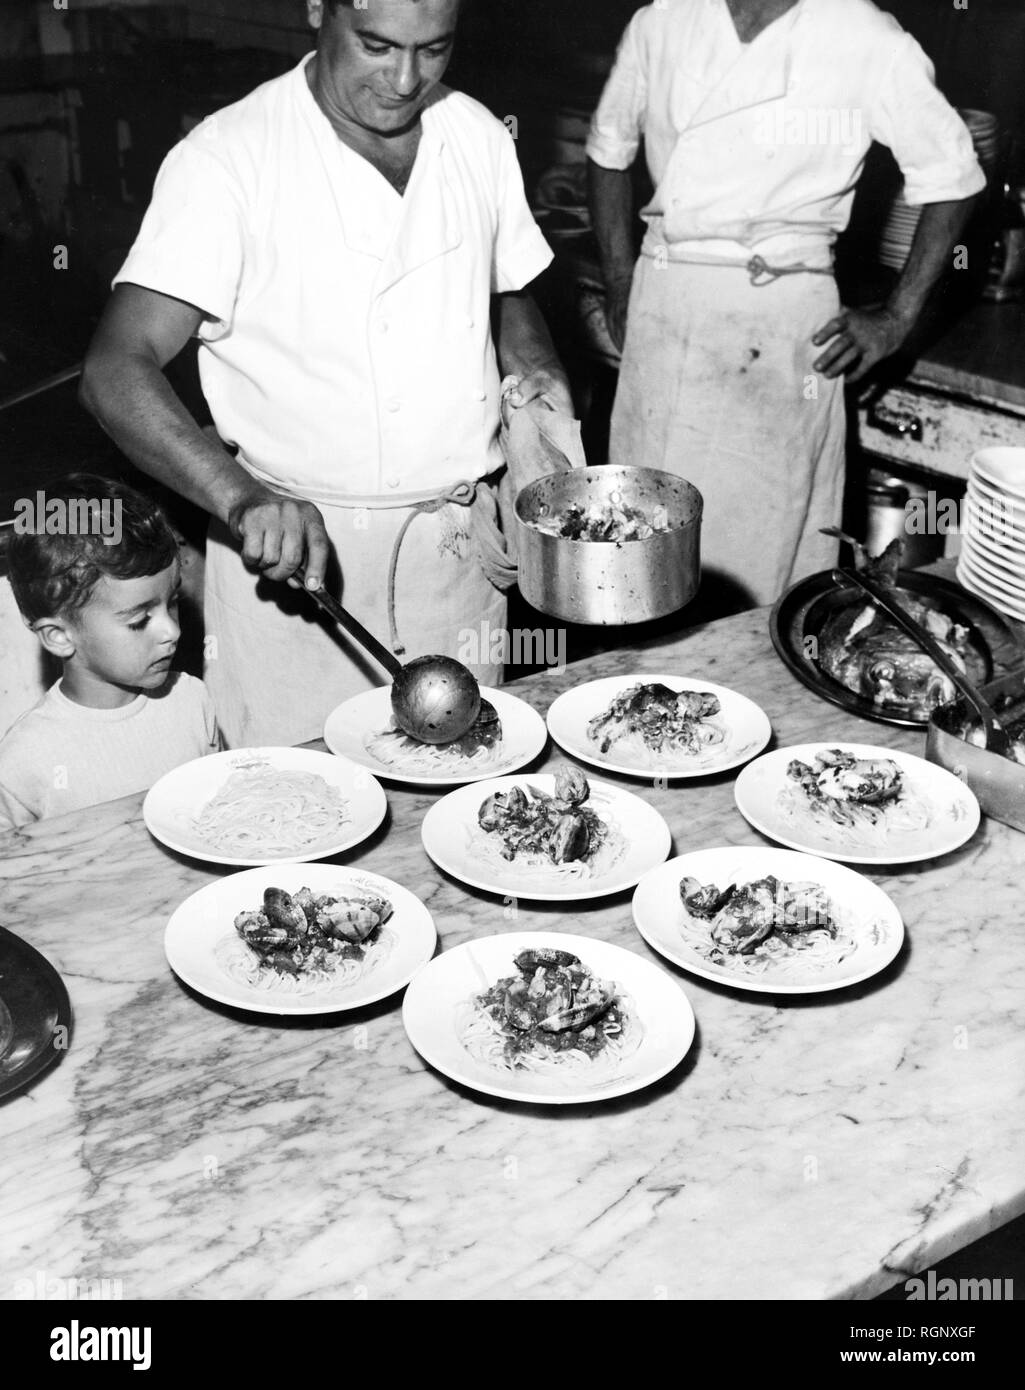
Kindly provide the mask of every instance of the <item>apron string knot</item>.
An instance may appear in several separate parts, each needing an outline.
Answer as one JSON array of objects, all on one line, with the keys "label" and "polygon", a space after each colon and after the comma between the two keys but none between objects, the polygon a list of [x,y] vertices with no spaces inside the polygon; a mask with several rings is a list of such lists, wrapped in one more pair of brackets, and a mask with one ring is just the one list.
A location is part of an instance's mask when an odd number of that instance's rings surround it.
[{"label": "apron string knot", "polygon": [[756,254],[750,260],[747,267],[752,285],[756,287],[763,287],[772,283],[781,276],[804,273],[819,274],[833,276],[833,267],[814,267],[801,263],[790,266],[772,266],[760,255]]}]

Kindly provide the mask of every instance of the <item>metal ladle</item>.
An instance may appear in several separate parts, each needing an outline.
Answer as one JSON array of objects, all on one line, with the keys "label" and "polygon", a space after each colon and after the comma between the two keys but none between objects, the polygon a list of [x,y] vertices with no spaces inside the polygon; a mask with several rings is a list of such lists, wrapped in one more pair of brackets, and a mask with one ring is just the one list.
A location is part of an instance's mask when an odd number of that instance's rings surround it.
[{"label": "metal ladle", "polygon": [[833,580],[840,584],[852,584],[860,589],[899,627],[910,636],[950,680],[976,713],[984,729],[985,749],[1005,757],[1012,757],[1011,741],[992,708],[979,691],[955,665],[929,632],[901,606],[891,593],[863,574],[852,570],[839,568],[833,571]]},{"label": "metal ladle", "polygon": [[[466,734],[478,718],[481,706],[479,685],[468,668],[451,658],[438,655],[419,657],[405,665],[322,587],[312,590],[306,588],[304,571],[300,569],[295,572],[306,592],[322,609],[366,650],[393,678],[392,709],[396,722],[405,733],[421,742],[436,744],[450,743]],[[415,713],[419,698],[431,688],[435,689],[453,686],[452,698],[433,704],[428,722]]]}]

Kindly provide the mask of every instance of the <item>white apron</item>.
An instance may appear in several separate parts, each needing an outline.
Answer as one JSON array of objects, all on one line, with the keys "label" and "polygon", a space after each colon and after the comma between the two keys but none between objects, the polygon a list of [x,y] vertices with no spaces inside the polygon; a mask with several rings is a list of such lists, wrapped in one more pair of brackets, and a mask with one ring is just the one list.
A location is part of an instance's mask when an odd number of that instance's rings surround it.
[{"label": "white apron", "polygon": [[[242,564],[239,547],[222,524],[214,521],[209,528],[205,577],[206,679],[228,747],[293,745],[321,737],[326,716],[345,699],[390,680],[381,667],[321,612],[310,595],[255,575]],[[419,655],[440,653],[464,660],[468,651],[492,651],[488,635],[505,627],[506,597],[484,574],[469,508],[449,503],[437,511],[415,514],[399,550],[395,578],[394,622],[405,661]],[[318,502],[336,557],[328,572],[327,587],[364,626],[389,648],[388,570],[395,539],[411,508],[330,505]],[[501,682],[501,666],[465,662],[484,685]]]},{"label": "white apron", "polygon": [[836,563],[837,542],[819,534],[819,527],[840,524],[844,480],[845,416],[842,382],[815,374],[811,365],[824,349],[812,346],[811,336],[839,311],[839,297],[832,276],[809,273],[788,274],[756,287],[746,267],[663,261],[642,255],[635,270],[621,370],[611,426],[610,462],[662,469],[688,479],[702,493],[705,503],[701,537],[703,595],[717,586],[725,607],[736,608],[771,603],[797,579]]}]

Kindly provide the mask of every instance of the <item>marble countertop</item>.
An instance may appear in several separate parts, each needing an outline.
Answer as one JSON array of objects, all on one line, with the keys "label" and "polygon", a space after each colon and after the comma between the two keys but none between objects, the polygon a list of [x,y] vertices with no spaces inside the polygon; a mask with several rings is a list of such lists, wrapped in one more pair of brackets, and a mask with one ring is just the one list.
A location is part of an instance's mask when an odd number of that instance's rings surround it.
[{"label": "marble countertop", "polygon": [[[442,950],[479,935],[534,928],[562,929],[614,942],[664,966],[693,1003],[698,1039],[684,1064],[651,1089],[596,1107],[528,1107],[482,1097],[449,1083],[419,1060],[402,1029],[398,997],[334,1021],[272,1021],[214,1006],[179,983],[165,963],[162,938],[171,911],[219,872],[174,856],[149,838],[136,796],[0,839],[0,922],[45,952],[66,978],[77,1020],[70,1052],[28,1090],[0,1104],[0,1296],[18,1296],[68,1280],[107,1280],[127,1298],[754,1299],[870,1298],[1025,1211],[1022,994],[1021,895],[1025,872],[1025,837],[987,820],[969,846],[934,863],[869,874],[895,898],[909,933],[900,958],[875,981],[836,994],[789,999],[736,992],[687,976],[652,953],[631,925],[630,895],[570,909],[521,906],[513,920],[499,898],[464,889],[434,868],[419,844],[418,824],[435,795],[389,788],[390,828],[343,860],[390,876],[420,895],[435,916]],[[529,678],[516,691],[542,711],[572,683],[625,670],[681,672],[740,689],[768,710],[780,745],[836,736],[923,753],[924,735],[859,720],[813,697],[773,655],[764,610]],[[735,810],[730,774],[660,789],[623,779],[667,816],[677,853],[697,847],[765,843]]]}]

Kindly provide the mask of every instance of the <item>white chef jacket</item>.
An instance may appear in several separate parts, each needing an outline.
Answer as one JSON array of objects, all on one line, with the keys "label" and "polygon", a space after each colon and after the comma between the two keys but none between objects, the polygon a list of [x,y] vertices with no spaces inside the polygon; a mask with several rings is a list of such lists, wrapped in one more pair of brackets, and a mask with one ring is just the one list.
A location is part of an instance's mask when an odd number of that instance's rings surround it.
[{"label": "white chef jacket", "polygon": [[673,260],[745,262],[756,252],[769,261],[829,266],[833,241],[848,224],[856,184],[872,141],[889,146],[905,178],[904,196],[911,205],[966,198],[986,186],[966,126],[934,85],[934,67],[916,41],[869,0],[802,0],[749,44],[740,43],[725,0],[660,0],[638,11],[627,28],[591,128],[586,152],[601,167],[626,170],[633,162],[642,138],[655,193],[642,215],[649,225],[643,252]]},{"label": "white chef jacket", "polygon": [[203,122],[170,152],[161,169],[140,234],[114,283],[133,282],[203,309],[199,360],[203,388],[221,438],[239,447],[241,462],[258,477],[316,502],[355,505],[377,498],[396,505],[436,493],[461,479],[477,479],[501,466],[498,370],[490,326],[490,295],[524,288],[553,258],[527,206],[513,140],[504,125],[473,99],[439,86],[422,115],[422,139],[404,198],[370,164],[339,140],[308,89],[306,57],[299,66]]}]

